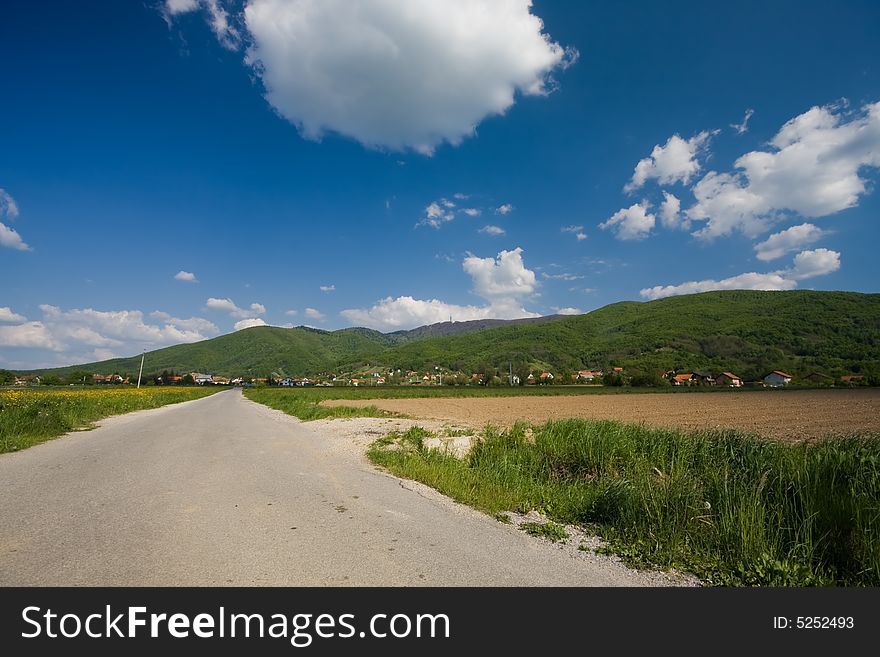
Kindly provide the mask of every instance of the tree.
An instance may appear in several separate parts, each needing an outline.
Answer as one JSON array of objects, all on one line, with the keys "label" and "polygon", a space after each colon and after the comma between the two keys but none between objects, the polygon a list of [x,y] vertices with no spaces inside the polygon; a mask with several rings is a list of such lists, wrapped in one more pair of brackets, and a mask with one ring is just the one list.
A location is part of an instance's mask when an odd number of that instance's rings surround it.
[{"label": "tree", "polygon": [[0,385],[5,385],[10,384],[15,382],[16,376],[14,372],[4,369],[0,369]]},{"label": "tree", "polygon": [[193,376],[190,374],[186,374],[186,375],[182,377],[181,382],[182,385],[193,385],[195,382]]}]

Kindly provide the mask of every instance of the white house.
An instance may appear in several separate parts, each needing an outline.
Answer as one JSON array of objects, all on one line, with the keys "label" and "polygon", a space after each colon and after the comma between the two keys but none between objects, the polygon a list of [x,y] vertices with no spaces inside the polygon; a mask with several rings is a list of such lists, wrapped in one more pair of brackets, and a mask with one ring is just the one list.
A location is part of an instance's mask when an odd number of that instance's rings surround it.
[{"label": "white house", "polygon": [[782,371],[774,371],[764,377],[763,381],[765,386],[777,388],[778,387],[783,387],[789,383],[792,379],[792,376]]}]

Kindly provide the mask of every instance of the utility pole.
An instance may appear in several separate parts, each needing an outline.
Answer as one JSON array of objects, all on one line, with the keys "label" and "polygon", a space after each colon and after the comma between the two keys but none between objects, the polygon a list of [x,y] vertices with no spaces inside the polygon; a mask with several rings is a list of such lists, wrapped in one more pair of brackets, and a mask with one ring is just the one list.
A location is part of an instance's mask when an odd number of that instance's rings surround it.
[{"label": "utility pole", "polygon": [[143,350],[142,354],[142,358],[138,377],[137,387],[139,390],[141,383],[141,376],[142,376],[144,360],[145,356],[145,350]]},{"label": "utility pole", "polygon": [[511,360],[510,362],[509,360],[509,386],[513,386],[512,363]]}]

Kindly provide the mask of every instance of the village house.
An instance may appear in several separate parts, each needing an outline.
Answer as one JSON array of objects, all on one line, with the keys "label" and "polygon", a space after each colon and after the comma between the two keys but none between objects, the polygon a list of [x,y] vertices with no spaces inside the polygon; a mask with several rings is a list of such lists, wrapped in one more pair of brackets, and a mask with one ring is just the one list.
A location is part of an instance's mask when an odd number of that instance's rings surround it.
[{"label": "village house", "polygon": [[671,379],[671,384],[675,386],[690,385],[694,384],[694,374],[690,372],[685,372],[683,373],[674,374]]},{"label": "village house", "polygon": [[864,382],[864,375],[846,375],[841,377],[841,382],[850,385],[855,385],[860,384]]},{"label": "village house", "polygon": [[592,371],[588,370],[577,371],[576,380],[588,381],[592,381],[596,378],[596,374]]},{"label": "village house", "polygon": [[716,385],[716,380],[714,376],[709,372],[703,371],[696,371],[693,375],[693,383],[698,385],[707,386],[712,386]]},{"label": "village house", "polygon": [[764,377],[763,381],[765,386],[774,388],[783,387],[789,383],[792,379],[792,375],[786,373],[781,371],[774,371]]},{"label": "village house", "polygon": [[832,379],[830,376],[823,374],[819,372],[812,372],[803,378],[805,380],[816,385],[826,385],[832,383]]},{"label": "village house", "polygon": [[723,372],[715,378],[716,383],[718,386],[733,387],[743,387],[743,382],[741,378],[729,372]]},{"label": "village house", "polygon": [[545,371],[540,374],[540,381],[543,383],[548,383],[553,382],[554,376],[550,371]]}]

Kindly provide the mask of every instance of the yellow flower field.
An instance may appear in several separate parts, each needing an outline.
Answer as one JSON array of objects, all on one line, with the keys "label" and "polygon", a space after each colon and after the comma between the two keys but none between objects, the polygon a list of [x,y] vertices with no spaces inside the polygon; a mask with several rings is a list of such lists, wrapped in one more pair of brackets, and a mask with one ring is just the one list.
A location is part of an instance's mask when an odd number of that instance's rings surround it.
[{"label": "yellow flower field", "polygon": [[138,410],[155,408],[169,404],[200,398],[217,392],[217,388],[186,388],[82,387],[38,389],[12,389],[0,390],[0,453],[18,451],[74,430],[90,428],[94,422],[102,418]]}]

